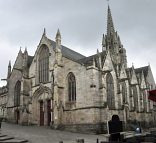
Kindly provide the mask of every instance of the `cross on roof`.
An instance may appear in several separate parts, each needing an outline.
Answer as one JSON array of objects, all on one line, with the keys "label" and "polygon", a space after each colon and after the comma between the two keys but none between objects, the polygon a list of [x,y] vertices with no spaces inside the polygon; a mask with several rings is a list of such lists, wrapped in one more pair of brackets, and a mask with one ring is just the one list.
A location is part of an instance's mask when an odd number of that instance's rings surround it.
[{"label": "cross on roof", "polygon": [[107,0],[108,4],[109,6],[109,0]]}]

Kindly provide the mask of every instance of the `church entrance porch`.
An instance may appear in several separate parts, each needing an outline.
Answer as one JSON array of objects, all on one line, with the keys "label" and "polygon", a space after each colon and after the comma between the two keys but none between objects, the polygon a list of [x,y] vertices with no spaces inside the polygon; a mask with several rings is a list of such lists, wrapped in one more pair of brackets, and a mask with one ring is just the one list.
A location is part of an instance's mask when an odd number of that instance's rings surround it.
[{"label": "church entrance porch", "polygon": [[53,118],[52,105],[53,102],[51,89],[48,87],[44,86],[41,84],[39,88],[37,88],[33,95],[32,100],[32,123],[37,124],[40,126],[50,126],[52,122]]}]

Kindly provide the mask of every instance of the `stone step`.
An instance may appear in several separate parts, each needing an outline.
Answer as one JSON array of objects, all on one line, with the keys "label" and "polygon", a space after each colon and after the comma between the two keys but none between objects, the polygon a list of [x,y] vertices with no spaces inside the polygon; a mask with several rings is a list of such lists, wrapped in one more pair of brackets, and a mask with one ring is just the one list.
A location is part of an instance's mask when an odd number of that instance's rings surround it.
[{"label": "stone step", "polygon": [[6,140],[13,139],[15,137],[4,136],[2,137],[0,137],[0,141],[5,141]]},{"label": "stone step", "polygon": [[0,133],[0,143],[28,143],[28,140],[18,138],[9,136],[4,134]]},{"label": "stone step", "polygon": [[7,136],[8,135],[4,135],[0,134],[0,138],[3,137]]},{"label": "stone step", "polygon": [[17,139],[13,138],[15,139],[4,140],[6,141],[0,141],[0,143],[28,143],[28,141],[27,140]]}]

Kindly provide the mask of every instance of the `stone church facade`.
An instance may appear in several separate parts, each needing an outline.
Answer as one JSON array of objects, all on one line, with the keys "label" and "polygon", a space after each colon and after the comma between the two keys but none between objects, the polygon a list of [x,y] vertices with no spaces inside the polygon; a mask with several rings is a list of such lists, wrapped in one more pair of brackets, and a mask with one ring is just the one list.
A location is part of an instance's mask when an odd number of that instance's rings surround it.
[{"label": "stone church facade", "polygon": [[154,125],[156,121],[155,109],[155,105],[152,101],[148,100],[148,90],[155,89],[155,84],[150,65],[141,68],[127,67],[127,61],[126,50],[121,43],[120,38],[114,27],[110,9],[108,6],[107,27],[107,32],[102,39],[102,50],[100,53],[97,49],[97,54],[87,57],[86,57],[66,47],[61,44],[61,35],[58,29],[55,40],[55,41],[48,39],[45,29],[34,56],[29,56],[27,49],[22,53],[21,48],[12,69],[10,62],[8,67],[7,86],[7,93],[6,116],[7,120],[14,123],[30,125],[33,124],[41,126],[50,126],[56,129],[63,129],[75,131],[103,132],[107,132],[107,121],[111,120],[112,114],[118,114],[120,118],[126,125],[140,122],[142,126],[147,126]]}]

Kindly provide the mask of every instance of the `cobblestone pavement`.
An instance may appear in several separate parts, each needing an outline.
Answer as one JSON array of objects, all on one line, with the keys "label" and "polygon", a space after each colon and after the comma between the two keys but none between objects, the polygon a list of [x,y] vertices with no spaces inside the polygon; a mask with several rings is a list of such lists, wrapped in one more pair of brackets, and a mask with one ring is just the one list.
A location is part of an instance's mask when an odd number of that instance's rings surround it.
[{"label": "cobblestone pavement", "polygon": [[63,141],[65,143],[76,143],[76,140],[79,139],[84,139],[85,141],[85,143],[96,143],[97,137],[99,140],[100,141],[106,141],[106,137],[103,135],[98,135],[86,134],[74,133],[65,131],[53,130],[49,128],[44,127],[32,126],[24,126],[13,124],[3,122],[2,125],[1,133],[3,134],[7,134],[7,135],[28,140],[31,143],[59,143],[59,141]]}]

